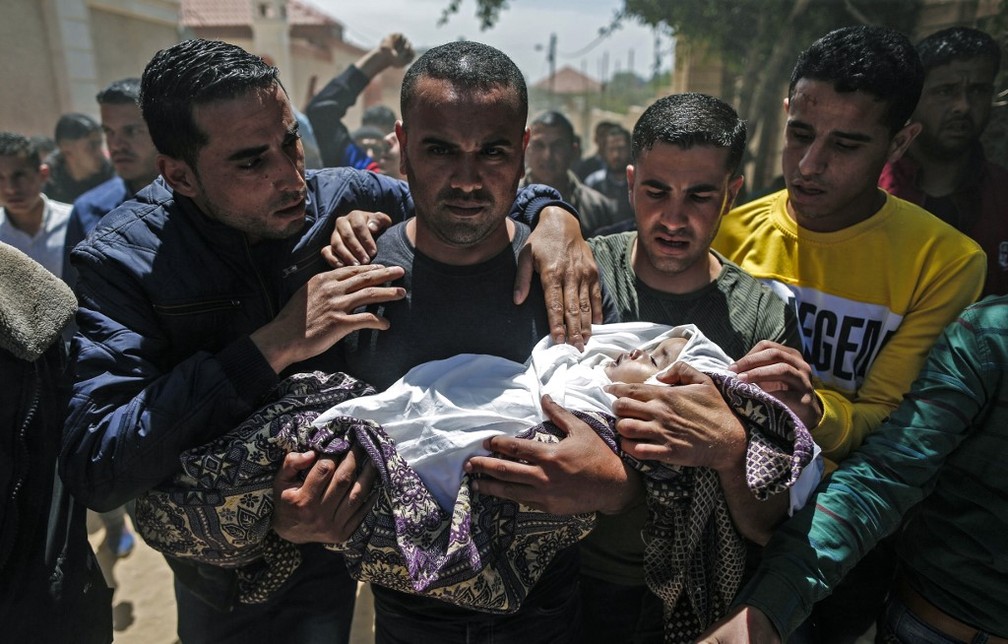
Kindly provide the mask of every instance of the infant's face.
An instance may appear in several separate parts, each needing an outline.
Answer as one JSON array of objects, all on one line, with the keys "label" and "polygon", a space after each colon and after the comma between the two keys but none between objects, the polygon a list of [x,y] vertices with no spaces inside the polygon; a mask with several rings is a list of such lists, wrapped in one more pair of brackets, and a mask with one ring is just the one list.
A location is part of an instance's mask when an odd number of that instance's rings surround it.
[{"label": "infant's face", "polygon": [[605,373],[612,382],[642,383],[659,371],[657,363],[650,353],[641,349],[634,349],[629,353],[620,353],[613,362],[605,366]]},{"label": "infant's face", "polygon": [[686,343],[686,338],[669,338],[658,345],[651,351],[647,351],[637,348],[628,353],[622,353],[611,363],[605,366],[605,372],[611,381],[615,382],[636,383],[642,383],[675,362]]}]

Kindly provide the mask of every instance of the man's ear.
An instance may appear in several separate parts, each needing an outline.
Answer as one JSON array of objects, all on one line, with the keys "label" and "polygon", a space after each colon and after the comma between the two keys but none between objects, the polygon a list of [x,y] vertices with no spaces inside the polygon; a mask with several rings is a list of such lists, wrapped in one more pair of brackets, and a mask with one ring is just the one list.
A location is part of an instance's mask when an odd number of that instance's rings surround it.
[{"label": "man's ear", "polygon": [[634,187],[635,175],[635,166],[632,164],[628,164],[626,168],[626,174],[628,190],[629,200],[632,207],[635,207]]},{"label": "man's ear", "polygon": [[900,159],[914,140],[922,130],[922,124],[914,122],[910,122],[895,134],[890,144],[888,153],[887,162],[892,163]]},{"label": "man's ear", "polygon": [[403,176],[407,176],[408,157],[407,152],[407,135],[402,120],[398,120],[395,125],[395,134],[399,143],[400,155],[399,173]]},{"label": "man's ear", "polygon": [[43,183],[49,179],[50,175],[50,167],[45,163],[41,163],[38,168],[39,174]]},{"label": "man's ear", "polygon": [[191,199],[200,193],[199,183],[195,173],[185,161],[160,154],[156,158],[157,168],[169,186],[175,191]]},{"label": "man's ear", "polygon": [[522,144],[522,149],[523,153],[527,148],[530,138],[530,128],[526,127],[523,133]]},{"label": "man's ear", "polygon": [[729,181],[722,210],[723,215],[732,209],[739,193],[744,182],[744,175],[740,175]]}]

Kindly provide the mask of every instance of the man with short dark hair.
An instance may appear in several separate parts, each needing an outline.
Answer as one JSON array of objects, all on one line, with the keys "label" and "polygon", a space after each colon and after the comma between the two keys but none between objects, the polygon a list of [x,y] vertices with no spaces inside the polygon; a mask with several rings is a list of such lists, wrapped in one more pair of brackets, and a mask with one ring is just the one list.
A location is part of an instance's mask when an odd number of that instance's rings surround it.
[{"label": "man with short dark hair", "polygon": [[619,125],[611,121],[599,121],[595,126],[593,130],[593,141],[595,145],[595,152],[590,156],[581,158],[574,165],[574,171],[580,180],[584,181],[586,177],[596,171],[605,167],[604,152],[605,140],[609,130]]},{"label": "man with short dark hair", "polygon": [[361,125],[373,127],[385,133],[389,133],[394,131],[397,118],[394,111],[388,106],[379,104],[370,106],[365,109],[361,118]]},{"label": "man with short dark hair", "polygon": [[69,261],[70,251],[95,227],[101,218],[155,179],[158,174],[156,159],[157,151],[150,137],[139,106],[140,78],[125,78],[112,83],[96,95],[102,121],[101,126],[116,175],[107,181],[84,193],[75,201],[67,227],[63,278],[73,287],[77,275]]},{"label": "man with short dark hair", "polygon": [[[730,210],[743,181],[740,166],[746,140],[746,125],[728,104],[704,94],[688,93],[662,97],[645,110],[633,129],[632,161],[627,171],[637,230],[589,239],[607,290],[616,301],[621,322],[644,321],[675,325],[691,322],[736,360],[768,341],[780,343],[797,353],[800,343],[794,313],[766,287],[709,247],[724,215]],[[644,583],[645,546],[640,537],[649,513],[643,504],[617,515],[599,515],[594,531],[581,544],[581,591],[584,603],[583,638],[586,643],[626,642],[659,643],[673,636],[673,628],[665,632],[661,601]],[[709,435],[683,432],[679,439],[681,446],[696,445],[709,455],[737,531],[754,543],[763,543],[787,509],[788,494],[769,502],[758,502],[744,485],[739,452],[747,444],[734,425],[715,426],[723,440],[712,441]],[[628,388],[620,394],[641,402],[656,401],[671,405],[684,399],[677,387]],[[809,467],[804,490],[794,492],[805,495],[819,479],[817,470]],[[655,445],[661,442],[653,437],[641,443]],[[811,393],[811,382],[805,381],[805,393]],[[700,634],[682,629],[687,637]]]},{"label": "man with short dark hair", "polygon": [[[187,449],[213,441],[260,407],[283,375],[315,368],[338,369],[341,352],[332,345],[355,329],[388,327],[385,317],[358,309],[403,298],[405,289],[387,284],[403,274],[401,267],[351,266],[328,270],[334,218],[355,209],[380,210],[403,218],[413,213],[407,185],[372,173],[340,168],[305,172],[296,119],[275,68],[238,47],[223,42],[190,40],[158,52],[146,67],[141,84],[141,110],[158,154],[160,177],[107,216],[71,256],[80,275],[76,289],[81,303],[74,346],[77,374],[61,465],[62,478],[96,511],[116,507],[160,483],[179,469],[179,455]],[[167,558],[175,573],[179,636],[182,642],[347,642],[356,586],[340,558],[318,544],[345,541],[368,507],[364,500],[376,473],[353,452],[338,465],[309,453],[289,455],[274,483],[273,503],[256,511],[273,512],[273,528],[279,536],[300,544],[295,573],[279,594],[260,605],[238,603],[239,571]],[[549,241],[553,231],[578,229],[571,215],[544,208],[530,254],[549,257],[554,266],[570,240]],[[567,270],[549,271],[536,259],[549,291],[550,312],[565,311],[564,295],[592,291],[591,285],[567,281]],[[523,191],[513,210],[528,220],[557,198],[555,191],[540,186]],[[564,320],[553,313],[554,335],[580,335],[581,315]],[[302,522],[306,506],[319,521]],[[468,203],[457,213],[464,219],[473,212]],[[512,190],[504,209],[516,200]]]},{"label": "man with short dark hair", "polygon": [[530,137],[526,155],[527,171],[520,185],[539,184],[548,185],[558,190],[565,200],[578,210],[583,235],[587,238],[599,228],[617,222],[617,209],[615,201],[584,185],[570,169],[573,161],[578,157],[579,151],[572,124],[564,115],[556,111],[546,111],[535,117],[529,124]]},{"label": "man with short dark hair", "polygon": [[[822,406],[822,420],[809,428],[827,460],[842,461],[890,414],[908,389],[938,334],[981,290],[984,268],[984,254],[974,242],[918,207],[879,190],[877,183],[884,164],[899,159],[921,128],[919,124],[907,122],[919,98],[924,74],[916,51],[904,35],[884,27],[860,26],[836,29],[813,43],[797,60],[784,106],[787,113],[782,163],[786,189],[738,207],[725,217],[713,247],[769,286],[796,309],[804,347],[804,361],[784,361],[771,353],[748,355],[737,362],[741,377],[808,361]],[[892,572],[893,557],[879,553],[863,566],[864,578],[852,578],[848,593],[834,595],[832,608],[819,608],[816,641],[841,641],[861,635],[874,618]]]},{"label": "man with short dark hair", "polygon": [[[388,229],[378,240],[374,262],[403,267],[407,298],[379,306],[390,327],[351,334],[344,341],[348,372],[382,390],[419,363],[466,353],[484,353],[524,362],[536,342],[548,332],[542,289],[534,288],[525,304],[515,308],[510,290],[517,271],[517,258],[528,229],[506,218],[507,206],[523,172],[528,99],[525,82],[516,65],[504,53],[478,42],[452,42],[426,51],[408,70],[402,88],[402,122],[395,127],[402,153],[402,169],[409,179],[417,215]],[[578,642],[579,607],[576,551],[567,547],[558,554],[516,613],[507,615],[484,614],[373,585],[376,617],[376,642]],[[593,470],[594,480],[585,477],[583,490],[593,507],[622,508],[635,488],[621,461],[586,424],[583,432],[572,433],[564,442],[571,451],[599,446],[609,457],[581,464]]]},{"label": "man with short dark hair", "polygon": [[589,175],[584,179],[585,185],[614,200],[617,205],[617,222],[634,217],[633,209],[629,201],[626,171],[630,160],[631,134],[624,128],[617,125],[608,130],[604,140],[603,155],[605,166]]},{"label": "man with short dark hair", "polygon": [[60,276],[63,269],[63,248],[71,206],[49,198],[40,191],[49,175],[49,168],[40,161],[37,147],[34,142],[22,135],[9,132],[0,132],[0,203],[4,204],[0,209],[0,240],[16,248],[42,265],[56,276]]},{"label": "man with short dark hair", "polygon": [[919,205],[977,241],[986,252],[988,265],[983,294],[1008,294],[1008,197],[1008,170],[985,158],[980,138],[989,121],[995,92],[994,83],[1000,66],[1001,48],[989,34],[967,27],[955,27],[939,31],[921,40],[916,46],[925,70],[925,79],[921,97],[910,119],[921,126],[921,131],[903,156],[883,169],[879,184],[890,193]]},{"label": "man with short dark hair", "polygon": [[81,113],[69,113],[61,116],[57,122],[55,130],[55,142],[58,149],[44,161],[49,168],[49,176],[42,190],[49,198],[66,203],[72,203],[83,193],[106,181],[113,176],[113,167],[105,155],[100,125],[91,117]]}]

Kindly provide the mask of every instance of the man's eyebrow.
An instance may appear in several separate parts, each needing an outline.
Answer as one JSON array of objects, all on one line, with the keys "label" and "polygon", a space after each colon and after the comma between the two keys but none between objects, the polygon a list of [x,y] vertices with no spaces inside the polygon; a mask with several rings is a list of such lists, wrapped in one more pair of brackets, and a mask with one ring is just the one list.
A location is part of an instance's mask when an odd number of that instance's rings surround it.
[{"label": "man's eyebrow", "polygon": [[422,139],[421,143],[425,145],[436,145],[444,147],[455,148],[458,146],[445,140],[439,138],[435,136],[427,136]]},{"label": "man's eyebrow", "polygon": [[655,179],[647,179],[641,182],[645,186],[653,188],[657,190],[666,191],[666,192],[671,190],[671,186],[663,182],[659,181]]},{"label": "man's eyebrow", "polygon": [[514,143],[511,139],[505,138],[500,138],[498,139],[489,141],[482,144],[481,148],[494,147],[514,147]]},{"label": "man's eyebrow", "polygon": [[834,137],[852,141],[868,143],[872,141],[872,137],[867,134],[859,132],[832,131],[830,135]]},{"label": "man's eyebrow", "polygon": [[[718,190],[719,186],[715,184],[703,183],[688,186],[685,191],[689,193],[713,192]],[[652,188],[656,190],[667,192],[671,191],[671,186],[665,183],[655,179],[646,179],[641,182],[644,186]]]},{"label": "man's eyebrow", "polygon": [[227,157],[227,161],[237,161],[261,155],[270,148],[266,145],[244,148],[236,151]]},{"label": "man's eyebrow", "polygon": [[[828,133],[829,136],[854,141],[867,143],[873,141],[871,136],[862,132],[849,132],[833,130]],[[785,123],[787,128],[815,132],[814,128],[807,123],[797,120],[789,120]]]},{"label": "man's eyebrow", "polygon": [[686,192],[691,193],[716,192],[720,187],[719,185],[707,183],[702,183],[688,186]]}]

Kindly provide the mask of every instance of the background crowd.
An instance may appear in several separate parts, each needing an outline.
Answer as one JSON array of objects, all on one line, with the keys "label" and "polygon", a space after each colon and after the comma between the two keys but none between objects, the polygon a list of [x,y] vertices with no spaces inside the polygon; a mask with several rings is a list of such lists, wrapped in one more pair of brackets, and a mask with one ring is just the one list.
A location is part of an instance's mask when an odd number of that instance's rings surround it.
[{"label": "background crowd", "polygon": [[[864,26],[825,31],[796,58],[783,104],[784,132],[777,191],[745,189],[747,125],[727,102],[705,94],[679,93],[653,100],[630,128],[604,119],[582,136],[561,109],[530,113],[526,83],[505,52],[464,40],[417,53],[407,35],[390,33],[296,109],[269,59],[217,41],[191,40],[164,49],[95,96],[98,118],[69,112],[46,135],[0,131],[0,351],[4,374],[0,613],[24,641],[111,641],[111,598],[86,539],[85,506],[100,514],[107,566],[133,551],[132,500],[178,470],[178,454],[215,438],[256,410],[283,375],[318,368],[345,371],[382,389],[422,362],[460,353],[489,353],[522,361],[541,336],[583,347],[593,323],[638,321],[695,325],[733,358],[733,372],[779,399],[807,427],[827,462],[822,483],[807,504],[784,492],[757,503],[748,484],[745,454],[750,433],[703,373],[673,369],[658,385],[614,385],[616,426],[626,456],[708,471],[733,527],[746,542],[747,566],[720,596],[694,567],[655,581],[654,550],[640,535],[655,517],[640,478],[579,419],[546,400],[542,411],[568,435],[556,448],[496,437],[486,445],[493,454],[466,463],[476,491],[556,514],[598,513],[592,534],[557,555],[515,615],[489,615],[375,585],[376,641],[636,642],[725,641],[848,642],[875,628],[878,642],[1008,642],[1008,491],[1003,465],[1008,439],[1002,417],[1008,358],[1008,170],[988,158],[981,141],[998,99],[1002,45],[969,26],[944,29],[915,42],[889,28]],[[242,573],[166,556],[173,571],[181,642],[348,641],[356,585],[339,557],[318,544],[345,542],[361,524],[376,474],[358,449],[337,465],[310,453],[288,455],[274,482],[273,531],[298,546],[299,572],[262,606],[236,599]],[[359,123],[348,124],[347,113],[374,79],[389,69],[406,69],[400,105],[368,104]]]}]

